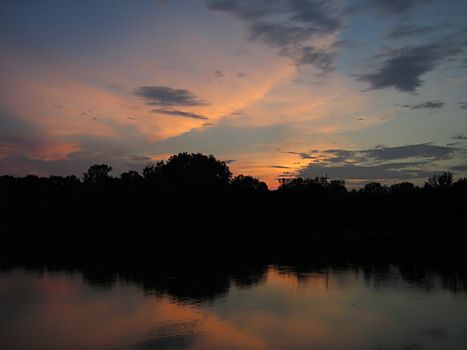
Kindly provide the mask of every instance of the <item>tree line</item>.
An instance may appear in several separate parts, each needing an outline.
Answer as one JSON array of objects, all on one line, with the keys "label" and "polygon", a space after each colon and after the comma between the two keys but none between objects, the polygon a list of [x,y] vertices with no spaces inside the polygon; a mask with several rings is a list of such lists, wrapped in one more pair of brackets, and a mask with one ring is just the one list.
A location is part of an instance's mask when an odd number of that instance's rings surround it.
[{"label": "tree line", "polygon": [[234,177],[226,164],[211,155],[180,153],[162,161],[146,166],[141,173],[132,170],[115,177],[111,176],[112,168],[105,164],[92,165],[80,180],[77,176],[24,177],[0,176],[0,233],[5,241],[17,242],[24,238],[38,247],[53,246],[86,250],[122,247],[135,251],[145,246],[158,247],[176,246],[178,248],[217,244],[225,249],[242,249],[251,246],[292,245],[304,240],[311,244],[344,244],[355,245],[429,241],[434,244],[450,241],[465,242],[467,229],[465,217],[467,210],[467,178],[454,180],[450,172],[432,176],[420,187],[407,181],[388,186],[375,182],[367,184],[358,190],[347,188],[344,180],[325,177],[280,179],[278,190],[270,191],[265,183],[252,176],[239,175]]}]

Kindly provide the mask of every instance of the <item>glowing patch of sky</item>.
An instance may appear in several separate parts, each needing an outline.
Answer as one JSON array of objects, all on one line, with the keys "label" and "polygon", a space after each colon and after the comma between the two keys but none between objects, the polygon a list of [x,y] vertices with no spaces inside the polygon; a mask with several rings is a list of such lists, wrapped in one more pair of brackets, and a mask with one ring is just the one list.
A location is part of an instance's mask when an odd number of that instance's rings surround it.
[{"label": "glowing patch of sky", "polygon": [[[365,0],[336,2],[336,12],[314,5],[321,17],[305,12],[307,1],[293,7],[290,0],[238,2],[227,7],[217,0],[163,1],[23,1],[5,1],[0,17],[0,76],[3,83],[0,87],[0,172],[22,175],[32,172],[39,174],[80,174],[94,162],[107,162],[113,166],[116,174],[131,167],[139,169],[145,164],[133,155],[145,156],[139,159],[160,159],[178,151],[201,151],[228,160],[233,171],[257,175],[275,187],[277,177],[299,173],[318,161],[296,155],[314,149],[363,149],[382,144],[393,146],[430,142],[441,145],[456,142],[453,137],[467,135],[467,110],[461,106],[467,101],[466,25],[463,20],[467,5],[462,1],[400,2]],[[400,60],[409,60],[412,47],[422,47],[433,55],[409,81],[383,75]],[[182,102],[178,105],[154,105],[152,100],[136,95],[135,90],[145,86],[184,91],[203,104]],[[431,169],[436,170],[464,163],[459,152],[446,162],[432,161]],[[314,37],[296,18],[304,18],[327,29]],[[287,16],[283,11],[291,11],[290,37],[278,30]],[[303,46],[310,46],[306,64],[296,55]],[[318,66],[325,63],[336,69],[323,72]],[[264,12],[254,12],[257,6],[266,6]],[[267,22],[273,27],[260,27]]]}]

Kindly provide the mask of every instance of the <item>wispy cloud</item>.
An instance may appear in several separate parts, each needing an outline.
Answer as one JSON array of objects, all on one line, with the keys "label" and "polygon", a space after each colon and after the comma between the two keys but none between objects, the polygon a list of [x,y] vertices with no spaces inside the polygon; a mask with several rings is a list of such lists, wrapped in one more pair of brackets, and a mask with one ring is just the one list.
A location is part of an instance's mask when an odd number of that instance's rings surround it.
[{"label": "wispy cloud", "polygon": [[458,165],[451,167],[451,170],[463,172],[467,171],[467,164],[461,164],[463,165]]},{"label": "wispy cloud", "polygon": [[441,160],[451,158],[459,149],[455,147],[435,145],[431,143],[423,143],[419,144],[391,147],[385,147],[383,146],[356,152],[366,156],[378,160],[386,161],[391,160],[397,160],[417,157],[418,158],[423,158],[433,160]]},{"label": "wispy cloud", "polygon": [[421,103],[413,105],[403,105],[403,107],[408,108],[412,109],[410,110],[427,109],[440,109],[444,107],[445,103],[439,100],[430,100],[432,101],[428,101]]},{"label": "wispy cloud", "polygon": [[386,180],[409,179],[420,178],[429,176],[431,172],[419,168],[420,163],[409,163],[403,162],[401,163],[395,163],[375,165],[366,165],[344,164],[336,166],[329,166],[318,164],[312,164],[300,170],[298,175],[302,177],[309,177],[322,176],[326,175],[332,178],[354,180],[358,179],[365,180]]},{"label": "wispy cloud", "polygon": [[304,177],[309,177],[325,175],[336,178],[349,179],[378,180],[412,179],[425,177],[431,174],[431,171],[427,170],[437,162],[455,158],[458,153],[465,151],[462,147],[435,145],[431,143],[418,144],[392,147],[378,146],[374,148],[361,150],[331,149],[320,151],[314,150],[307,155],[314,155],[320,161],[314,161],[298,170],[296,175]]},{"label": "wispy cloud", "polygon": [[[395,39],[395,40],[418,36],[435,32],[443,27],[437,26],[418,26],[414,25],[400,24],[392,29],[392,30],[388,32],[387,37],[390,39]],[[443,26],[444,29],[447,26]]]},{"label": "wispy cloud", "polygon": [[195,106],[206,105],[207,102],[196,97],[193,93],[188,90],[184,89],[175,89],[170,87],[164,86],[141,86],[134,91],[135,95],[143,98],[147,100],[147,104],[151,105],[170,106]]},{"label": "wispy cloud", "polygon": [[247,25],[250,40],[262,42],[274,48],[278,49],[280,54],[292,58],[296,64],[311,64],[325,70],[330,68],[335,52],[331,47],[324,48],[311,45],[309,41],[312,39],[334,34],[343,28],[343,23],[338,8],[333,1],[307,0],[298,1],[280,0],[262,0],[258,1],[244,0],[206,0],[208,9],[227,13],[243,22]]},{"label": "wispy cloud", "polygon": [[138,162],[147,162],[152,160],[152,158],[148,156],[142,155],[138,155],[134,154],[129,156],[130,160]]},{"label": "wispy cloud", "polygon": [[373,7],[384,12],[384,13],[397,14],[397,15],[406,13],[417,8],[417,6],[423,5],[433,0],[368,0],[368,4]]},{"label": "wispy cloud", "polygon": [[288,154],[297,155],[301,157],[299,158],[306,159],[316,159],[316,157],[311,154],[304,152],[295,152],[291,151],[289,152],[285,152]]},{"label": "wispy cloud", "polygon": [[290,169],[290,167],[286,166],[276,165],[272,165],[274,166],[270,166],[271,168],[280,169]]},{"label": "wispy cloud", "polygon": [[446,42],[440,42],[432,44],[419,46],[406,47],[399,49],[388,50],[375,57],[376,60],[381,61],[378,68],[371,73],[361,74],[358,79],[369,83],[371,89],[394,88],[402,92],[415,92],[423,83],[422,76],[438,67],[446,59],[454,56],[460,53],[462,49],[452,43]]},{"label": "wispy cloud", "polygon": [[198,114],[179,110],[167,109],[157,108],[159,109],[154,109],[153,112],[168,115],[179,117],[195,119],[204,120],[208,120],[209,118],[205,116]]}]

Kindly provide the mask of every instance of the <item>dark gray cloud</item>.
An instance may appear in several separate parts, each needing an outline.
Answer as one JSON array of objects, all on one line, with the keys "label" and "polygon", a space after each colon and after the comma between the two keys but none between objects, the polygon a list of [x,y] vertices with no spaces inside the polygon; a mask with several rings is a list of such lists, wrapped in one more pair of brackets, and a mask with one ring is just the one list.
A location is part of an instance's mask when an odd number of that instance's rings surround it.
[{"label": "dark gray cloud", "polygon": [[[314,0],[258,0],[254,1],[248,0],[206,0],[208,9],[228,13],[239,19],[246,21],[252,28],[252,34],[255,34],[255,29],[262,33],[262,29],[258,26],[262,23],[270,23],[277,24],[279,29],[281,24],[290,24],[291,31],[297,33],[291,37],[300,39],[304,36],[309,37],[310,35],[322,33],[326,34],[331,33],[341,28],[342,24],[340,18],[336,16],[337,8],[333,5],[332,1]],[[278,43],[282,43],[279,38]],[[276,27],[271,30],[275,31]]]},{"label": "dark gray cloud", "polygon": [[467,101],[463,101],[459,102],[459,105],[461,109],[467,109]]},{"label": "dark gray cloud", "polygon": [[422,158],[430,160],[442,160],[452,158],[453,156],[459,149],[451,146],[441,146],[430,143],[419,144],[391,147],[385,147],[383,146],[357,152],[365,156],[378,161],[385,161],[398,160],[410,158]]},{"label": "dark gray cloud", "polygon": [[321,164],[311,164],[301,169],[298,175],[302,177],[328,176],[332,178],[354,180],[358,179],[375,180],[381,180],[386,179],[390,180],[409,179],[428,177],[431,173],[419,168],[420,163],[409,163],[403,162],[401,163],[392,163],[376,165],[366,165],[344,164],[332,166]]},{"label": "dark gray cloud", "polygon": [[347,161],[353,158],[357,157],[357,152],[349,150],[337,149],[330,149],[332,150],[327,150],[324,152],[332,157],[327,159],[330,163],[335,163]]},{"label": "dark gray cloud", "polygon": [[166,109],[158,108],[160,109],[154,109],[153,112],[168,115],[186,118],[196,119],[203,120],[208,120],[209,118],[205,116],[198,114],[190,112],[182,111],[178,110]]},{"label": "dark gray cloud", "polygon": [[[328,155],[330,156],[318,163],[314,162],[302,168],[297,175],[304,177],[310,177],[327,175],[334,178],[350,179],[383,180],[390,180],[424,178],[432,173],[425,168],[431,166],[437,161],[453,159],[462,152],[465,151],[463,148],[451,146],[441,146],[430,143],[391,147],[379,146],[371,149],[359,150],[332,149],[321,151],[321,157]],[[319,151],[309,152],[309,157]],[[452,170],[463,170],[456,168]]]},{"label": "dark gray cloud", "polygon": [[323,69],[328,69],[335,54],[332,49],[326,50],[316,48],[309,45],[308,41],[312,38],[335,33],[344,27],[338,11],[332,1],[312,0],[261,0],[257,1],[245,0],[206,0],[208,9],[224,12],[242,21],[247,25],[250,39],[254,41],[259,41],[278,49],[280,54],[292,58],[296,64],[311,64]]},{"label": "dark gray cloud", "polygon": [[430,100],[432,101],[427,101],[419,104],[411,105],[405,105],[402,107],[409,108],[412,110],[425,109],[440,109],[444,107],[445,103],[441,101],[437,100]]},{"label": "dark gray cloud", "polygon": [[305,159],[316,159],[316,156],[313,155],[309,153],[303,152],[297,152],[289,151],[291,152],[286,152],[287,154],[291,154],[300,156],[300,158]]},{"label": "dark gray cloud", "polygon": [[429,34],[434,32],[441,28],[440,26],[419,26],[403,24],[400,24],[387,33],[387,38],[396,40],[425,34]]},{"label": "dark gray cloud", "polygon": [[272,165],[274,166],[270,166],[271,168],[280,169],[290,169],[290,167],[286,166],[276,165]]},{"label": "dark gray cloud", "polygon": [[207,0],[206,2],[209,9],[219,11],[227,12],[232,14],[241,19],[258,18],[266,16],[272,12],[277,11],[277,2],[268,0],[250,1],[246,0]]},{"label": "dark gray cloud", "polygon": [[386,14],[403,14],[408,12],[416,8],[420,5],[425,5],[431,1],[429,0],[368,0],[369,5],[375,8],[380,10]]},{"label": "dark gray cloud", "polygon": [[331,70],[333,69],[332,65],[334,60],[336,56],[336,53],[328,50],[320,50],[313,48],[315,47],[307,46],[298,51],[299,56],[296,58],[296,62],[300,64],[310,64],[315,66],[325,71]]},{"label": "dark gray cloud", "polygon": [[432,3],[446,1],[444,0],[354,0],[350,1],[346,12],[350,14],[358,14],[370,12],[377,15],[381,18],[403,18],[405,19],[410,15],[416,12],[422,6],[426,7]]},{"label": "dark gray cloud", "polygon": [[253,40],[258,40],[267,43],[271,46],[281,48],[285,48],[291,45],[301,44],[312,37],[317,34],[314,27],[305,27],[301,25],[279,23],[257,23],[252,27],[251,38]]},{"label": "dark gray cloud", "polygon": [[464,141],[467,140],[467,136],[460,135],[452,137],[452,139]]},{"label": "dark gray cloud", "polygon": [[449,42],[439,43],[421,46],[416,46],[390,50],[375,57],[382,60],[378,68],[373,72],[360,75],[358,79],[370,83],[370,89],[394,88],[402,92],[415,92],[423,83],[422,76],[427,73],[433,70],[446,59],[455,56],[463,50]]},{"label": "dark gray cloud", "polygon": [[391,161],[401,161],[413,158],[422,159],[425,161],[443,160],[452,158],[455,154],[461,150],[459,147],[451,146],[445,146],[435,145],[431,143],[418,144],[392,147],[378,146],[374,148],[362,150],[330,149],[322,151],[298,152],[286,152],[289,154],[294,154],[299,156],[303,159],[318,159],[317,155],[320,154],[320,158],[325,157],[325,162],[330,163],[377,163]]},{"label": "dark gray cloud", "polygon": [[172,106],[193,106],[206,105],[207,102],[197,98],[193,93],[185,89],[175,89],[165,86],[141,86],[134,91],[135,95],[143,98],[147,100],[149,105]]},{"label": "dark gray cloud", "polygon": [[152,158],[148,156],[142,155],[131,155],[129,156],[130,160],[138,162],[148,162],[152,160]]},{"label": "dark gray cloud", "polygon": [[455,171],[459,171],[462,172],[467,171],[467,164],[462,164],[464,165],[459,165],[451,167],[451,170]]}]

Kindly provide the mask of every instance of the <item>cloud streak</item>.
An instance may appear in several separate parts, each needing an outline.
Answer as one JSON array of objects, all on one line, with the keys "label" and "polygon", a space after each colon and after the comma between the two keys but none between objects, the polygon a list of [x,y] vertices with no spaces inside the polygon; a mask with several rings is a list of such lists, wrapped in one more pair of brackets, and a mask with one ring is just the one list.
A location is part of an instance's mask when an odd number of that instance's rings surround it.
[{"label": "cloud streak", "polygon": [[430,100],[432,101],[427,101],[419,104],[411,105],[405,105],[402,107],[409,108],[412,110],[425,109],[432,109],[432,110],[436,109],[440,109],[444,107],[445,103],[441,101],[437,100]]},{"label": "cloud streak", "polygon": [[401,92],[414,92],[425,82],[420,78],[425,74],[432,71],[436,68],[446,59],[455,56],[463,50],[453,44],[440,42],[433,44],[408,47],[390,50],[375,57],[378,60],[382,59],[377,69],[370,73],[363,74],[358,77],[359,80],[371,84],[368,90],[388,88],[393,88]]},{"label": "cloud streak", "polygon": [[175,89],[170,87],[164,86],[141,86],[134,91],[134,94],[137,96],[145,99],[149,105],[169,106],[195,106],[206,105],[207,102],[196,97],[193,93],[188,90],[184,89]]},{"label": "cloud streak", "polygon": [[431,2],[431,0],[369,0],[369,5],[383,12],[397,15],[404,14],[416,8],[417,6],[426,4],[427,2]]},{"label": "cloud streak", "polygon": [[361,150],[331,149],[322,151],[316,150],[308,153],[304,152],[288,152],[286,153],[299,155],[303,159],[315,159],[319,156],[324,156],[327,162],[335,163],[344,162],[375,162],[401,160],[416,158],[428,160],[443,160],[452,158],[456,152],[460,151],[459,147],[449,146],[445,146],[435,145],[431,143],[423,143],[419,144],[389,147],[383,146],[378,146],[374,148]]},{"label": "cloud streak", "polygon": [[304,168],[299,171],[299,176],[303,177],[328,176],[332,178],[354,180],[385,180],[412,179],[430,176],[431,172],[426,171],[418,167],[421,163],[404,163],[397,163],[362,166],[364,165],[345,164],[337,166],[329,166],[318,164],[312,164]]},{"label": "cloud streak", "polygon": [[209,120],[209,118],[205,116],[198,114],[195,113],[178,110],[167,109],[157,108],[159,109],[154,109],[153,112],[172,116],[179,117],[195,119],[202,120]]},{"label": "cloud streak", "polygon": [[304,156],[300,153],[296,153],[303,159],[314,156],[316,160],[298,170],[296,175],[303,177],[310,177],[327,175],[334,178],[354,180],[389,180],[422,178],[430,175],[432,171],[426,170],[436,162],[455,158],[456,154],[465,150],[459,147],[435,145],[431,143],[423,143],[419,144],[390,147],[380,146],[370,149],[360,150],[330,149],[322,151],[314,151]]},{"label": "cloud streak", "polygon": [[311,39],[322,37],[335,34],[344,27],[338,9],[332,1],[308,0],[295,1],[283,0],[261,0],[257,1],[243,0],[206,0],[208,9],[226,13],[244,22],[247,26],[250,40],[262,42],[278,50],[279,54],[289,57],[298,65],[310,64],[324,70],[329,69],[336,52],[330,47],[317,47],[310,44]]},{"label": "cloud streak", "polygon": [[441,28],[440,26],[419,26],[402,24],[395,27],[390,31],[388,32],[387,37],[394,40],[404,39],[421,35],[426,34],[432,33]]},{"label": "cloud streak", "polygon": [[435,145],[431,143],[423,143],[419,144],[391,147],[378,147],[371,149],[356,152],[360,153],[370,158],[380,161],[386,161],[413,158],[423,158],[431,160],[442,160],[451,158],[458,149],[457,147]]}]

